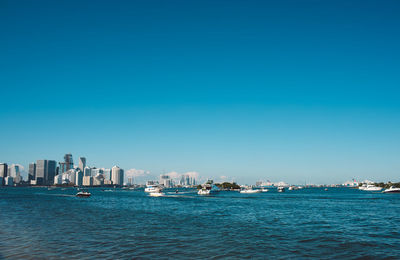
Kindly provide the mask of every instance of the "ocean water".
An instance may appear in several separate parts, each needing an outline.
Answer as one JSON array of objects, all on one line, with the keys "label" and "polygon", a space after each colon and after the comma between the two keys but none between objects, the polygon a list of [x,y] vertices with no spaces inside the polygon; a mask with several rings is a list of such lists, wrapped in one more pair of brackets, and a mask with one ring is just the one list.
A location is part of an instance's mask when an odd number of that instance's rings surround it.
[{"label": "ocean water", "polygon": [[316,188],[312,188],[282,193],[274,191],[256,194],[241,194],[237,192],[221,192],[214,196],[198,196],[194,190],[185,190],[176,194],[172,192],[166,197],[149,197],[143,191],[121,190],[104,191],[99,188],[88,189],[93,193],[91,198],[76,198],[76,189],[16,188],[0,188],[0,259],[173,259],[240,259],[244,258],[263,259],[285,259],[289,258],[304,259],[315,258],[322,259],[387,258],[400,259],[400,194],[390,194],[374,193],[344,188],[331,188],[327,190]]}]

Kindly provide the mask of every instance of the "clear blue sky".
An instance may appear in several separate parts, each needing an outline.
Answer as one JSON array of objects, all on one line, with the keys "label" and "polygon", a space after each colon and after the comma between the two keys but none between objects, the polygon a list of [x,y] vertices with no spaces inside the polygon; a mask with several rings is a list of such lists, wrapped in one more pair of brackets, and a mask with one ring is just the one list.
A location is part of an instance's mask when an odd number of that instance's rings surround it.
[{"label": "clear blue sky", "polygon": [[157,174],[163,171],[196,171],[206,177],[228,176],[240,182],[251,183],[258,179],[299,183],[309,182],[318,183],[340,182],[353,178],[400,182],[400,1],[394,1],[153,1],[8,1],[0,0],[0,121],[0,161],[22,164],[26,167],[29,162],[45,158],[61,161],[64,153],[72,152],[76,161],[78,156],[86,156],[89,165],[108,168],[116,164],[124,168],[145,169]]}]

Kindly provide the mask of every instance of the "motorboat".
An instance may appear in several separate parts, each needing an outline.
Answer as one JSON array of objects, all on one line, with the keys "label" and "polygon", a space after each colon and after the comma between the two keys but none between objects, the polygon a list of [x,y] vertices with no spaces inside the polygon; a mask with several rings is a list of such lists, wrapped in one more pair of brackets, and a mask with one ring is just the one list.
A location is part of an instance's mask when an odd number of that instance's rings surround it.
[{"label": "motorboat", "polygon": [[209,195],[216,192],[220,191],[218,187],[217,186],[213,184],[213,180],[209,180],[204,184],[202,185],[201,189],[198,190],[198,195]]},{"label": "motorboat", "polygon": [[381,187],[378,187],[374,185],[367,185],[366,187],[361,190],[368,191],[380,191],[384,188]]},{"label": "motorboat", "polygon": [[211,191],[210,189],[202,188],[198,190],[198,195],[208,195],[212,192]]},{"label": "motorboat", "polygon": [[285,192],[285,188],[283,186],[279,186],[277,189],[278,192]]},{"label": "motorboat", "polygon": [[76,197],[90,197],[91,195],[91,193],[87,191],[79,191],[76,195]]},{"label": "motorboat", "polygon": [[262,191],[258,189],[254,189],[248,188],[246,189],[244,189],[240,191],[240,193],[244,193],[248,194],[259,193]]},{"label": "motorboat", "polygon": [[165,195],[160,188],[156,188],[155,191],[149,193],[149,196],[156,197],[158,197],[165,196]]},{"label": "motorboat", "polygon": [[388,189],[386,189],[382,192],[387,193],[400,193],[400,188],[397,188],[392,186]]},{"label": "motorboat", "polygon": [[268,192],[269,190],[265,188],[261,188],[260,191],[263,192]]},{"label": "motorboat", "polygon": [[146,183],[146,187],[144,191],[148,193],[158,192],[156,191],[159,190],[160,190],[158,183],[157,183],[153,181],[149,181]]}]

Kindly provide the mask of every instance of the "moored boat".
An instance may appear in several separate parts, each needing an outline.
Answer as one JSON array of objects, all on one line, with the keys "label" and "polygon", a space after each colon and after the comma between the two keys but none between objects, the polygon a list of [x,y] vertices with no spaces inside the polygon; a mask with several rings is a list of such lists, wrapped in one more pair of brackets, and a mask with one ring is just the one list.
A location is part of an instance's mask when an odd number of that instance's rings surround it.
[{"label": "moored boat", "polygon": [[386,189],[382,192],[387,193],[400,193],[400,188],[397,188],[392,186],[388,189]]}]

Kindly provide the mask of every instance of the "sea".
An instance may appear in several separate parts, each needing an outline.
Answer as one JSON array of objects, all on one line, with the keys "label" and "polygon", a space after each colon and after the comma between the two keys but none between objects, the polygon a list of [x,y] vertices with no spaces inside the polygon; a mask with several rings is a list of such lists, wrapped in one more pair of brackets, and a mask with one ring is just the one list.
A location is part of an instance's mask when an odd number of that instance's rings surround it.
[{"label": "sea", "polygon": [[232,191],[222,191],[212,196],[198,196],[196,190],[184,189],[167,191],[165,197],[151,197],[142,190],[133,190],[98,188],[89,188],[92,196],[88,198],[75,197],[76,188],[59,188],[53,189],[30,187],[1,187],[0,192],[0,259],[270,259],[400,259],[400,194],[386,194],[379,192],[369,192],[348,188],[308,188],[278,193],[274,188],[268,192],[253,194],[243,194]]}]

